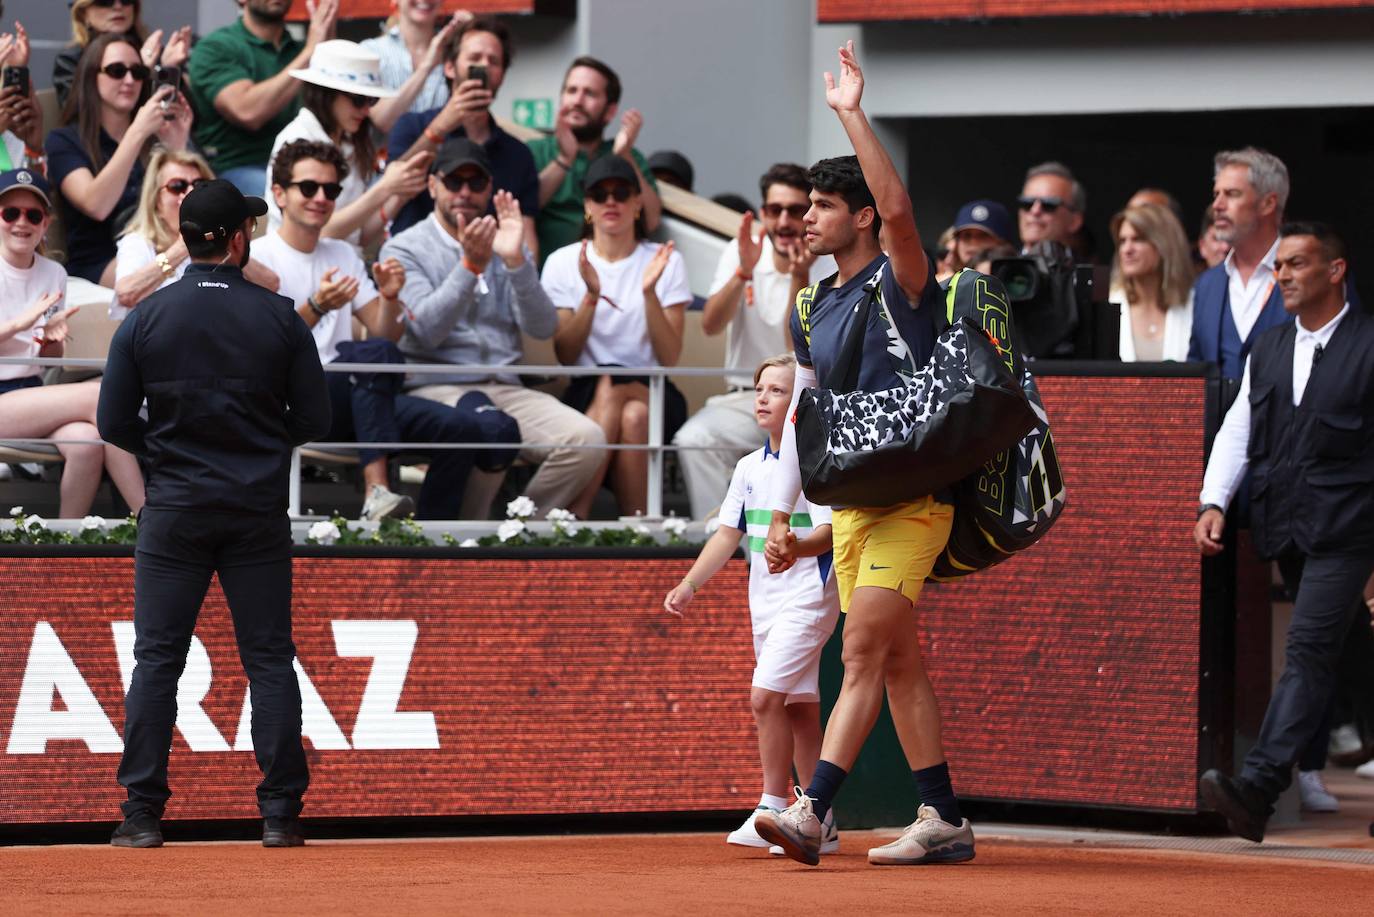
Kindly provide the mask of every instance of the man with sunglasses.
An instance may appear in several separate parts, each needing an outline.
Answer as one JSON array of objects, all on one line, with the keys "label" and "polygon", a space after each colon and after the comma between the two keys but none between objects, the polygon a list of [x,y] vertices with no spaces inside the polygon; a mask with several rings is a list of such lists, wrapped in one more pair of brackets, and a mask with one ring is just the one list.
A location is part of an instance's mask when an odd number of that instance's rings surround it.
[{"label": "man with sunglasses", "polygon": [[811,185],[802,166],[778,162],[760,177],[762,234],[755,233],[753,212],[744,214],[736,239],[722,251],[702,317],[703,331],[709,336],[726,333],[727,392],[714,396],[675,434],[674,444],[683,448],[677,455],[686,482],[693,518],[705,519],[725,495],[736,461],[758,447],[758,425],[754,415],[753,368],[790,346],[788,323],[798,291],[836,271],[833,255],[813,255],[805,245],[804,217],[809,209]]},{"label": "man with sunglasses", "polygon": [[[553,335],[557,321],[554,306],[543,289],[524,235],[521,205],[512,193],[494,192],[493,167],[483,147],[463,138],[449,139],[437,153],[428,185],[436,206],[429,218],[393,238],[382,248],[382,257],[393,257],[405,267],[406,283],[402,293],[409,307],[400,346],[409,360],[426,363],[513,365],[524,361],[522,335],[545,341]],[[605,444],[600,425],[548,394],[524,387],[516,371],[487,374],[455,372],[451,375],[410,377],[411,394],[454,406],[478,392],[517,421],[525,441],[555,445],[549,449],[524,449],[520,457],[539,468],[525,491],[541,512],[569,506],[598,470],[603,456],[598,450],[579,447]],[[462,518],[486,518],[502,476],[488,472],[471,476]],[[494,199],[496,216],[487,214]]]},{"label": "man with sunglasses", "polygon": [[[526,145],[502,129],[491,114],[491,107],[508,71],[513,52],[511,35],[503,23],[489,17],[477,17],[464,24],[456,33],[445,52],[443,71],[452,88],[448,102],[440,108],[401,115],[390,132],[387,147],[393,157],[405,160],[422,153],[434,153],[450,138],[465,138],[481,146],[490,165],[496,189],[507,191],[517,198],[525,225],[525,242],[533,251],[536,247],[535,220],[540,210],[539,181],[534,159]],[[402,207],[391,225],[393,236],[420,223],[434,210],[434,198],[422,191]]]},{"label": "man with sunglasses", "polygon": [[262,194],[274,138],[293,119],[299,108],[299,85],[288,71],[306,68],[317,44],[333,36],[340,0],[320,0],[312,6],[304,44],[292,37],[284,27],[291,0],[237,0],[244,13],[240,19],[207,35],[195,45],[189,61],[190,92],[198,117],[194,140],[207,155],[217,175],[228,180],[246,194]]},{"label": "man with sunglasses", "polygon": [[[297,311],[311,329],[322,363],[404,363],[395,343],[401,336],[406,305],[401,298],[407,272],[395,258],[385,257],[368,272],[359,254],[347,242],[322,236],[342,189],[339,179],[347,167],[337,146],[316,141],[298,140],[281,147],[273,162],[273,195],[282,214],[281,226],[254,243],[254,255],[281,277],[280,292],[297,304]],[[434,402],[399,394],[402,382],[400,373],[327,373],[334,418],[329,441],[453,443],[481,439],[481,432],[465,414]],[[389,489],[388,452],[366,445],[359,450],[366,494],[361,516],[374,521],[411,512],[424,519],[457,519],[465,484],[475,456],[468,450],[434,449],[418,503]],[[353,341],[353,319],[367,328],[368,341]]]},{"label": "man with sunglasses", "polygon": [[1019,229],[1024,252],[1041,241],[1053,241],[1073,250],[1078,232],[1083,228],[1086,205],[1086,191],[1066,166],[1056,162],[1047,162],[1032,167],[1027,171],[1021,194],[1017,200],[1019,212]]}]

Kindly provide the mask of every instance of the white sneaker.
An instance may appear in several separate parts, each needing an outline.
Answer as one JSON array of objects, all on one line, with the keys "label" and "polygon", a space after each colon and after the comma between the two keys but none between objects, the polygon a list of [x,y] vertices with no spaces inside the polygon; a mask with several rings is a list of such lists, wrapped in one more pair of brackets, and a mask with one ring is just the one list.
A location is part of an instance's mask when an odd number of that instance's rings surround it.
[{"label": "white sneaker", "polygon": [[1329,791],[1325,785],[1320,771],[1298,771],[1298,784],[1302,810],[1314,813],[1335,813],[1339,811],[1339,801]]},{"label": "white sneaker", "polygon": [[1328,753],[1334,755],[1359,753],[1363,747],[1363,743],[1356,727],[1352,724],[1344,724],[1332,730],[1328,744]]},{"label": "white sneaker", "polygon": [[868,855],[869,863],[875,865],[914,865],[964,862],[975,858],[974,836],[969,821],[965,818],[958,827],[943,821],[935,808],[924,804],[918,808],[918,817],[898,839],[886,845],[870,849]]},{"label": "white sneaker", "polygon": [[1356,776],[1368,779],[1374,779],[1374,759],[1371,760],[1355,768],[1354,772]]},{"label": "white sneaker", "polygon": [[755,818],[762,813],[770,813],[775,814],[780,811],[772,807],[760,804],[739,828],[731,832],[727,837],[726,842],[731,845],[756,848],[769,846],[769,842],[759,836],[755,828]]},{"label": "white sneaker", "polygon": [[385,518],[406,516],[414,511],[414,501],[408,496],[393,493],[381,485],[372,485],[361,511],[362,519],[369,521],[379,521]]},{"label": "white sneaker", "polygon": [[796,801],[783,812],[756,812],[754,824],[759,835],[771,844],[776,844],[782,847],[786,855],[797,861],[814,866],[819,864],[819,852],[822,830],[821,823],[812,810],[812,800],[798,786],[795,790],[797,796]]},{"label": "white sneaker", "polygon": [[[839,850],[839,836],[834,817],[834,809],[827,812],[826,818],[822,823],[821,841],[819,851],[820,855],[836,854]],[[771,845],[768,852],[775,856],[783,856],[787,854],[780,845]]]}]

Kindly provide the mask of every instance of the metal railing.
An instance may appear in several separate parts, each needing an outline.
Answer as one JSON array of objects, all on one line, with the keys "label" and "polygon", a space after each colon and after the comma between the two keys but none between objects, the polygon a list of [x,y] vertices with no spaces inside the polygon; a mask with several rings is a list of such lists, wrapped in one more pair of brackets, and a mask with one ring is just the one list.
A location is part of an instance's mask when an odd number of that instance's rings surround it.
[{"label": "metal railing", "polygon": [[[640,376],[648,378],[649,429],[646,444],[601,443],[597,444],[546,443],[521,441],[518,448],[565,449],[588,449],[608,451],[647,451],[649,463],[645,518],[658,518],[663,516],[663,474],[665,453],[684,451],[738,451],[732,447],[682,446],[663,442],[665,381],[669,376],[722,378],[741,374],[741,370],[718,367],[620,367],[513,364],[496,365],[352,363],[335,362],[323,365],[325,372],[394,373],[417,375],[487,377],[481,381],[436,384],[475,385],[490,384],[495,377],[517,375],[558,376]],[[512,443],[464,442],[448,443],[410,442],[325,441],[306,444],[305,448],[332,449],[355,449],[364,446],[391,451],[425,452],[450,449],[487,450],[512,448]],[[0,365],[23,365],[85,369],[104,369],[105,359],[0,357]],[[288,505],[290,516],[301,517],[301,448],[292,452]],[[100,443],[100,440],[9,437],[0,432],[0,442],[43,445]]]}]

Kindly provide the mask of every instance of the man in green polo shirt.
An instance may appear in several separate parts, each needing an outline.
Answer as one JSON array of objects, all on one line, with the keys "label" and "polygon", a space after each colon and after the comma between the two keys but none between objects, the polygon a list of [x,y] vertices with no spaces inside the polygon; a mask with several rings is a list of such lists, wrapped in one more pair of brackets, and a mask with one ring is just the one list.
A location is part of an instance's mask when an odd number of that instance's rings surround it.
[{"label": "man in green polo shirt", "polygon": [[289,70],[306,68],[316,44],[333,36],[339,0],[320,0],[312,6],[306,40],[303,44],[287,34],[284,21],[292,0],[236,0],[244,12],[237,22],[212,32],[195,45],[189,63],[192,102],[199,117],[194,138],[208,156],[217,176],[229,180],[246,195],[262,196],[266,185],[266,169],[276,135],[293,119],[299,108],[299,82],[289,75]]},{"label": "man in green polo shirt", "polygon": [[539,173],[540,210],[537,226],[541,262],[557,249],[580,240],[584,214],[583,179],[592,160],[604,155],[618,155],[629,161],[638,175],[646,229],[652,233],[658,226],[662,208],[655,181],[642,154],[633,145],[644,120],[638,110],[627,110],[613,142],[602,138],[606,127],[615,116],[621,93],[620,77],[607,65],[594,57],[584,56],[572,61],[563,83],[555,134],[528,141]]}]

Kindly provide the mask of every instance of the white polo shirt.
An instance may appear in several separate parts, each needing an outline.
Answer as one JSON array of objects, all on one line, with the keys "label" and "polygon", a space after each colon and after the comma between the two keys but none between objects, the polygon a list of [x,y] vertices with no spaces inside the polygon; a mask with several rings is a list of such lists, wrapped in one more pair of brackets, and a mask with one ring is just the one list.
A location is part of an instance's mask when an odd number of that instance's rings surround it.
[{"label": "white polo shirt", "polygon": [[[727,384],[752,390],[753,371],[767,358],[792,350],[788,324],[792,308],[790,272],[776,269],[772,240],[764,233],[762,252],[753,273],[753,303],[748,302],[748,287],[741,295],[738,310],[727,328],[725,368],[737,371],[727,376]],[[708,295],[714,295],[728,283],[740,266],[738,240],[732,240],[722,250]],[[832,255],[820,255],[810,267],[810,281],[814,283],[836,272],[837,266]]]},{"label": "white polo shirt", "polygon": [[[749,593],[751,616],[756,624],[780,613],[818,627],[833,628],[839,612],[838,594],[833,571],[833,551],[818,556],[799,558],[791,568],[779,574],[770,574],[764,555],[765,543],[772,517],[768,504],[772,477],[778,467],[778,457],[766,444],[738,461],[719,514],[721,522],[746,532],[751,567]],[[791,526],[798,540],[804,539],[819,526],[832,523],[830,507],[811,504],[801,495],[792,511]]]}]

